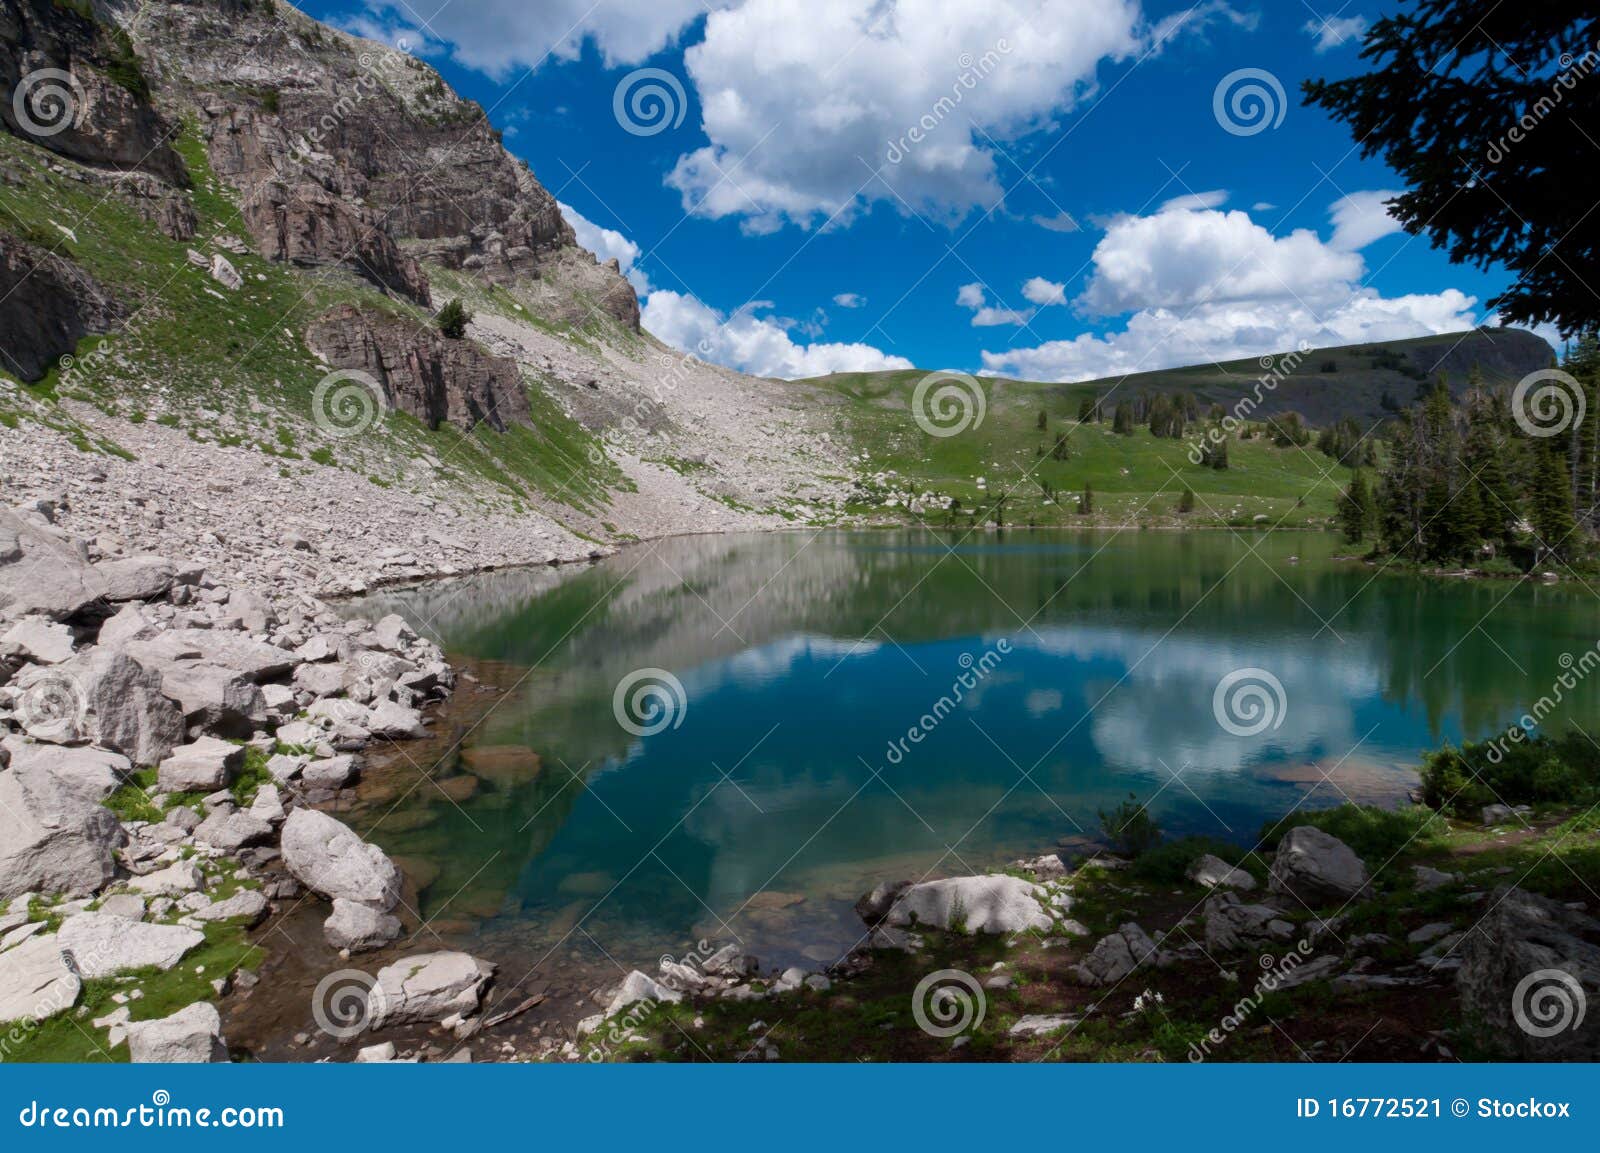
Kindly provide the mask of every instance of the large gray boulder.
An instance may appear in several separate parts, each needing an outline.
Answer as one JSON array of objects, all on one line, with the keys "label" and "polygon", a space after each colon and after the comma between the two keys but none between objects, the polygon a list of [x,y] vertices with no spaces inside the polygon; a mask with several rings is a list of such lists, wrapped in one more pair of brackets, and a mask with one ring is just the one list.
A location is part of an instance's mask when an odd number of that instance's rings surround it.
[{"label": "large gray boulder", "polygon": [[96,802],[100,802],[111,795],[131,773],[133,766],[129,759],[112,751],[86,746],[61,746],[13,737],[0,742],[0,748],[9,754],[12,767],[27,765],[47,770],[73,791]]},{"label": "large gray boulder", "polygon": [[0,618],[17,619],[34,613],[57,621],[74,617],[100,599],[101,583],[94,579],[81,544],[58,532],[22,519],[9,509],[0,507]]},{"label": "large gray boulder", "polygon": [[402,936],[402,923],[393,915],[354,901],[338,898],[333,901],[331,914],[324,924],[324,936],[330,946],[355,953],[379,949]]},{"label": "large gray boulder", "polygon": [[29,661],[40,665],[50,665],[62,663],[70,659],[74,652],[72,631],[68,627],[41,616],[28,616],[17,622],[7,629],[0,629],[0,644],[14,644]]},{"label": "large gray boulder", "polygon": [[229,1060],[226,1043],[222,1035],[220,1015],[215,1006],[205,1001],[188,1006],[165,1018],[149,1021],[134,1021],[127,1024],[127,1040],[132,1063],[224,1063]]},{"label": "large gray boulder", "polygon": [[1289,892],[1309,906],[1335,901],[1348,901],[1364,889],[1370,880],[1366,866],[1350,848],[1337,838],[1313,826],[1300,826],[1292,829],[1282,838],[1270,870],[1269,889],[1275,892]]},{"label": "large gray boulder", "polygon": [[213,734],[243,738],[264,725],[268,718],[267,702],[261,688],[248,676],[227,666],[202,660],[168,660],[155,664],[162,678],[162,692],[178,704],[183,713],[186,725]]},{"label": "large gray boulder", "polygon": [[292,670],[301,661],[294,653],[254,639],[237,630],[184,628],[168,630],[149,638],[129,642],[125,648],[129,654],[156,667],[175,661],[199,661],[232,669],[257,683],[277,677]]},{"label": "large gray boulder", "polygon": [[194,841],[232,854],[242,848],[271,842],[274,830],[270,823],[247,812],[231,811],[220,808],[211,813],[193,832]]},{"label": "large gray boulder", "polygon": [[171,588],[176,576],[176,569],[172,562],[163,557],[151,555],[140,555],[132,557],[107,561],[94,565],[88,579],[99,586],[101,597],[110,602],[145,601],[164,596]]},{"label": "large gray boulder", "polygon": [[33,937],[12,948],[0,953],[0,1024],[43,1020],[65,1011],[75,1004],[81,990],[81,979],[64,957],[54,934]]},{"label": "large gray boulder", "polygon": [[304,886],[330,899],[342,898],[388,912],[398,902],[402,879],[399,870],[381,849],[360,839],[351,829],[327,814],[299,807],[290,813],[282,828],[281,845],[285,866]]},{"label": "large gray boulder", "polygon": [[205,940],[199,931],[176,925],[131,922],[124,918],[99,912],[85,912],[70,916],[65,920],[56,936],[61,948],[70,953],[77,972],[86,979],[104,978],[120,971],[150,967],[168,971],[179,963],[185,955]]},{"label": "large gray boulder", "polygon": [[1256,879],[1245,870],[1230,865],[1212,854],[1203,854],[1192,862],[1185,874],[1189,879],[1206,888],[1224,887],[1248,891],[1256,888]]},{"label": "large gray boulder", "polygon": [[1131,922],[1121,926],[1118,931],[1103,937],[1085,959],[1073,968],[1072,972],[1081,983],[1091,986],[1115,985],[1141,965],[1158,957],[1157,946],[1137,924]]},{"label": "large gray boulder", "polygon": [[380,970],[368,997],[369,1024],[373,1030],[388,1025],[440,1021],[451,1016],[471,1016],[478,1011],[483,994],[495,968],[492,964],[461,952],[436,952],[406,957]]},{"label": "large gray boulder", "polygon": [[104,797],[104,780],[94,775],[60,771],[63,767],[47,756],[13,754],[12,767],[0,772],[0,899],[32,891],[82,896],[98,892],[112,879],[115,869],[114,851],[127,840],[118,818],[99,803]]},{"label": "large gray boulder", "polygon": [[175,749],[158,766],[158,788],[164,792],[197,792],[210,793],[227,786],[245,757],[245,748],[210,736],[202,736],[198,740]]},{"label": "large gray boulder", "polygon": [[35,738],[63,744],[90,743],[117,750],[141,766],[156,764],[183,740],[183,719],[176,705],[162,694],[161,675],[123,653],[96,646],[57,666],[27,670],[15,682],[21,693],[16,710],[24,731]]},{"label": "large gray boulder", "polygon": [[1456,979],[1463,1013],[1468,1023],[1485,1028],[1491,1042],[1526,1061],[1600,1061],[1600,923],[1598,919],[1517,887],[1501,887],[1491,893],[1484,917],[1457,948],[1462,960]]},{"label": "large gray boulder", "polygon": [[1273,945],[1290,940],[1294,935],[1295,925],[1283,917],[1280,910],[1263,904],[1244,904],[1234,892],[1220,892],[1207,899],[1204,911],[1205,937],[1208,950],[1218,953],[1227,953],[1235,950]]},{"label": "large gray boulder", "polygon": [[885,917],[888,923],[901,926],[910,925],[974,933],[1010,933],[1029,929],[1048,930],[1053,922],[1042,905],[1046,893],[1040,886],[1008,875],[989,875],[946,879],[913,885],[898,895]]}]

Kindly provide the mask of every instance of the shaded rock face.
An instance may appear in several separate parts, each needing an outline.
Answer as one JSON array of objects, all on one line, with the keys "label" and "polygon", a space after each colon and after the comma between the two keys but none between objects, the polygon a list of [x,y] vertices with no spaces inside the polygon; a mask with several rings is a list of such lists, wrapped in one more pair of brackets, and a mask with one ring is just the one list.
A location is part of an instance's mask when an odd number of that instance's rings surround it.
[{"label": "shaded rock face", "polygon": [[1485,1028],[1494,1043],[1528,1061],[1600,1061],[1600,920],[1522,889],[1502,887],[1489,895],[1489,910],[1461,947],[1462,963],[1456,978],[1464,1017]]},{"label": "shaded rock face", "polygon": [[375,215],[361,206],[340,200],[316,184],[303,182],[290,186],[274,180],[256,187],[245,199],[241,216],[265,258],[306,267],[339,264],[381,287],[426,306],[430,301],[428,282],[415,261],[403,254]]},{"label": "shaded rock face", "polygon": [[73,352],[84,335],[111,331],[122,312],[118,305],[92,278],[70,261],[0,233],[0,365],[29,383],[41,380],[63,355]]},{"label": "shaded rock face", "polygon": [[[168,144],[174,128],[153,109],[147,93],[140,90],[141,67],[129,44],[106,27],[53,0],[0,0],[0,121],[8,131],[63,156],[92,165],[147,172],[175,185],[188,182],[182,162]],[[24,92],[20,113],[15,98],[19,84]]]},{"label": "shaded rock face", "polygon": [[469,340],[447,340],[435,332],[400,319],[380,317],[343,305],[321,316],[308,330],[306,342],[334,368],[366,372],[382,389],[388,406],[418,418],[434,430],[443,422],[468,430],[481,421],[502,432],[512,423],[531,424],[531,414],[517,363],[487,354]]}]

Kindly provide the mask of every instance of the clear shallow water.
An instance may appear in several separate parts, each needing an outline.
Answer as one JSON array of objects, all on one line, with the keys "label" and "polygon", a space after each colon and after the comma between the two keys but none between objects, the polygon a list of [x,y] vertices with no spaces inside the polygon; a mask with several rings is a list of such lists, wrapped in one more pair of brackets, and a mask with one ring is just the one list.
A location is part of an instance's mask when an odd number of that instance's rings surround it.
[{"label": "clear shallow water", "polygon": [[[352,819],[404,862],[435,925],[529,954],[580,943],[631,965],[705,936],[739,938],[766,960],[828,961],[860,935],[849,904],[876,880],[986,868],[1100,830],[1096,812],[1134,793],[1169,833],[1206,833],[1252,844],[1261,825],[1296,806],[1402,798],[1422,749],[1496,731],[1552,686],[1563,653],[1580,654],[1600,637],[1600,603],[1582,588],[1420,581],[1329,559],[1339,546],[1332,536],[1135,533],[1015,533],[974,537],[950,552],[951,537],[913,532],[687,538],[638,548],[581,571],[510,571],[370,599],[362,612],[400,610],[458,657],[478,661],[509,695],[483,718],[460,724],[432,755],[455,743],[426,783],[408,766]],[[661,731],[639,737],[619,723],[612,702],[619,681],[642,668],[666,670],[682,684],[681,708]],[[1213,710],[1217,682],[1244,667],[1265,670],[1282,686],[1271,725],[1251,736],[1228,731]],[[1600,686],[1580,685],[1570,716],[1594,717]]]}]

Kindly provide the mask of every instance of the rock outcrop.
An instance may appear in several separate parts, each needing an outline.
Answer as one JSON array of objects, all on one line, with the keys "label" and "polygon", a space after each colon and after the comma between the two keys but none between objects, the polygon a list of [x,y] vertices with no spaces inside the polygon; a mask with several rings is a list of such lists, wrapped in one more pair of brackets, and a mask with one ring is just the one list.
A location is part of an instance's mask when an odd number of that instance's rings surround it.
[{"label": "rock outcrop", "polygon": [[62,356],[73,353],[84,336],[114,329],[122,310],[109,294],[71,260],[0,233],[0,355],[0,367],[30,383],[42,379]]},{"label": "rock outcrop", "polygon": [[35,891],[85,896],[100,891],[114,876],[114,852],[126,839],[117,818],[99,803],[105,795],[100,786],[62,772],[60,766],[47,758],[13,755],[12,767],[0,772],[0,899]]},{"label": "rock outcrop", "polygon": [[49,0],[0,0],[0,121],[8,131],[60,155],[88,164],[149,173],[173,185],[188,180],[181,160],[168,144],[174,127],[154,110],[142,59],[125,33],[92,17],[83,7]]},{"label": "rock outcrop", "polygon": [[519,368],[514,361],[489,355],[469,340],[450,340],[431,330],[399,318],[379,316],[345,304],[326,313],[310,326],[306,341],[332,368],[364,372],[383,390],[385,405],[414,416],[433,429],[446,422],[466,431],[483,421],[500,432],[513,423],[530,424],[531,414]]},{"label": "rock outcrop", "polygon": [[1528,1061],[1600,1061],[1600,1020],[1594,1010],[1600,1003],[1600,920],[1523,889],[1501,887],[1488,896],[1488,912],[1460,947],[1463,961],[1456,978],[1463,1012],[1469,1023],[1484,1027],[1494,1043]]},{"label": "rock outcrop", "polygon": [[900,926],[912,925],[971,933],[1008,933],[1029,929],[1048,930],[1054,924],[1041,903],[1045,892],[1038,886],[1008,875],[994,875],[954,878],[912,885],[896,896],[884,919],[890,924]]}]

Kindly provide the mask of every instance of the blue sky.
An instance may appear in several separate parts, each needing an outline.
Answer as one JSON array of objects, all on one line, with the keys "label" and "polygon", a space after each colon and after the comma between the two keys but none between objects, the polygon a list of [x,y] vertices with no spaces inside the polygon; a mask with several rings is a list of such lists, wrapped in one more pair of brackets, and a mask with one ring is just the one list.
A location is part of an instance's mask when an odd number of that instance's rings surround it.
[{"label": "blue sky", "polygon": [[1510,278],[1452,265],[1424,239],[1398,233],[1381,201],[1400,186],[1382,161],[1361,159],[1346,129],[1299,101],[1301,80],[1357,71],[1360,31],[1385,11],[1380,3],[1112,0],[435,0],[302,0],[304,10],[349,30],[404,43],[485,108],[507,142],[570,212],[584,242],[622,260],[641,292],[646,327],[667,342],[748,372],[778,376],[909,365],[1067,381],[1277,351],[1299,343],[1349,343],[1463,329],[1488,318],[1484,305]]}]

